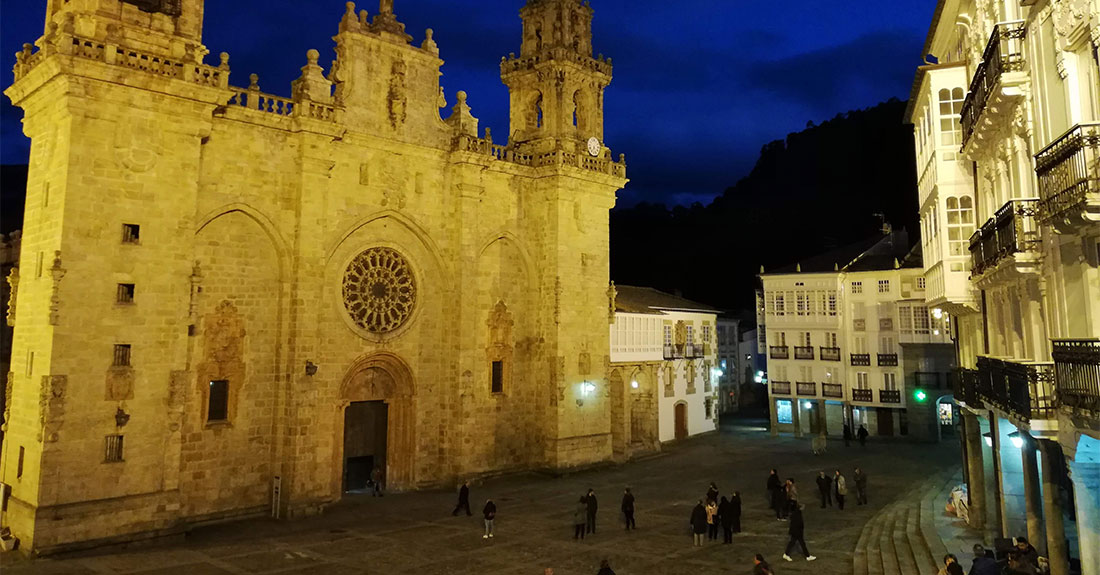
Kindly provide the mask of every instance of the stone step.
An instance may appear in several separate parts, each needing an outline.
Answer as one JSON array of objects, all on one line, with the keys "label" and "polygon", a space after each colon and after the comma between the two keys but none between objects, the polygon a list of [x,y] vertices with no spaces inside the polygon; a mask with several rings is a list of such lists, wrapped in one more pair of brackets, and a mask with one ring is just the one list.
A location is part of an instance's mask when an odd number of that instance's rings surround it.
[{"label": "stone step", "polygon": [[869,569],[868,544],[872,537],[874,529],[881,524],[882,517],[880,512],[866,522],[861,531],[853,555],[853,575],[869,575]]},{"label": "stone step", "polygon": [[881,558],[882,570],[882,575],[901,575],[902,571],[893,544],[893,534],[899,512],[903,505],[900,501],[890,504],[884,518],[883,526],[877,541]]},{"label": "stone step", "polygon": [[910,509],[906,529],[906,535],[919,573],[931,575],[938,572],[937,562],[929,550],[921,529],[921,501],[917,501],[910,504]]},{"label": "stone step", "polygon": [[943,506],[947,495],[952,487],[961,480],[958,476],[958,469],[954,469],[949,472],[941,475],[937,487],[926,492],[921,500],[921,512],[920,531],[929,553],[939,566],[942,562],[942,557],[948,553],[947,548],[937,530],[935,524],[936,517],[944,513]]},{"label": "stone step", "polygon": [[889,506],[880,511],[873,520],[869,534],[866,543],[866,562],[868,575],[884,575],[882,556],[882,550],[879,541],[888,517]]},{"label": "stone step", "polygon": [[898,507],[893,533],[893,548],[895,557],[901,573],[908,575],[918,573],[918,569],[910,543],[907,534],[909,513],[913,506],[910,502],[906,502]]}]

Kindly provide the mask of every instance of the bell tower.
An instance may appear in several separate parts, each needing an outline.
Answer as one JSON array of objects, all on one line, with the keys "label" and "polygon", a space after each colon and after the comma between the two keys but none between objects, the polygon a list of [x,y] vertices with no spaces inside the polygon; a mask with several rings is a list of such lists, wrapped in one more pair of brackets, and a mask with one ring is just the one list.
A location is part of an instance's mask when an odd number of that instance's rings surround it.
[{"label": "bell tower", "polygon": [[200,61],[208,52],[201,44],[204,0],[48,0],[44,33],[48,37],[55,31],[73,34],[83,38],[107,42],[150,53],[166,56],[177,60]]},{"label": "bell tower", "polygon": [[550,143],[559,142],[564,149],[576,148],[577,144],[593,137],[603,141],[603,92],[613,78],[611,60],[592,56],[592,37],[591,26],[593,11],[585,0],[529,0],[520,13],[524,25],[520,55],[511,54],[501,62],[501,78],[510,91],[510,143],[519,144],[530,142]]}]

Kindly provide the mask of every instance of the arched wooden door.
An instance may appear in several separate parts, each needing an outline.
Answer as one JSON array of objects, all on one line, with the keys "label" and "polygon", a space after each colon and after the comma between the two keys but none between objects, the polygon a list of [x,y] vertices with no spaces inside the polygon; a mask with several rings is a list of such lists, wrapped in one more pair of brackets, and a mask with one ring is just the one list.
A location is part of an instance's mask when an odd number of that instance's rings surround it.
[{"label": "arched wooden door", "polygon": [[684,439],[688,437],[687,413],[687,403],[681,402],[674,405],[674,418],[675,440]]}]

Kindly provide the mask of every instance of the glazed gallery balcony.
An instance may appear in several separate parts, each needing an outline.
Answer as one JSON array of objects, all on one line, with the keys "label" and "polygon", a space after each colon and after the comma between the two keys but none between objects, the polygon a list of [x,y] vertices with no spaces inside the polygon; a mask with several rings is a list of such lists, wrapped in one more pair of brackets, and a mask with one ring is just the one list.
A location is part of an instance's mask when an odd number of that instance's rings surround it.
[{"label": "glazed gallery balcony", "polygon": [[795,346],[794,351],[794,355],[795,359],[802,360],[813,360],[815,356],[814,352],[814,348],[811,346]]},{"label": "glazed gallery balcony", "polygon": [[1015,271],[1024,273],[1038,270],[1039,251],[1041,244],[1037,219],[1039,201],[1035,199],[1020,199],[1007,202],[979,229],[971,236],[969,248],[971,255],[971,273],[974,278],[990,272],[1009,261]]},{"label": "glazed gallery balcony", "polygon": [[1025,421],[1049,419],[1055,419],[1054,364],[1050,362],[1020,362],[984,356],[979,356],[977,360],[977,393],[984,403],[998,407],[1010,415]]},{"label": "glazed gallery balcony", "polygon": [[1100,339],[1062,339],[1053,341],[1052,357],[1054,361],[1054,384],[1058,401],[1062,405],[1091,412],[1093,422],[1100,418]]},{"label": "glazed gallery balcony", "polygon": [[789,346],[769,346],[769,359],[789,359]]},{"label": "glazed gallery balcony", "polygon": [[1071,233],[1084,224],[1100,222],[1100,121],[1075,126],[1036,155],[1036,171],[1040,190],[1039,216],[1041,223],[1053,226],[1059,231]]},{"label": "glazed gallery balcony", "polygon": [[870,353],[854,353],[850,355],[850,362],[852,366],[871,366]]},{"label": "glazed gallery balcony", "polygon": [[839,347],[819,347],[819,356],[822,361],[841,361],[841,351]]},{"label": "glazed gallery balcony", "polygon": [[1027,82],[1025,47],[1026,29],[1024,20],[996,24],[983,53],[983,60],[976,69],[961,111],[961,125],[963,132],[963,149],[971,146],[974,141],[982,139],[984,130],[996,128],[997,120],[994,116],[1010,113],[1012,105],[1024,96],[1023,84]]},{"label": "glazed gallery balcony", "polygon": [[701,344],[679,344],[677,345],[667,345],[663,346],[663,356],[665,360],[680,359],[695,359],[703,357],[706,350],[705,346]]}]

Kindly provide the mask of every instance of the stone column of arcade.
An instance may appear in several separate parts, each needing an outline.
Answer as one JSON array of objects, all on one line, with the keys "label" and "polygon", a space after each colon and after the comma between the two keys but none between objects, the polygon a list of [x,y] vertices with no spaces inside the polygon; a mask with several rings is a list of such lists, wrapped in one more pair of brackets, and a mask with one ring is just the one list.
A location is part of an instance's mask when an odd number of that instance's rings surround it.
[{"label": "stone column of arcade", "polygon": [[969,508],[969,524],[974,528],[980,530],[984,529],[986,523],[987,497],[983,450],[983,442],[980,418],[976,415],[964,410],[963,417],[963,440],[966,445],[967,458],[966,463],[969,481],[968,486]]},{"label": "stone column of arcade", "polygon": [[1058,458],[1064,457],[1060,448],[1056,442],[1045,440],[1037,440],[1041,458],[1042,492],[1046,533],[1047,553],[1050,569],[1050,575],[1069,575],[1068,554],[1058,476],[1059,465]]},{"label": "stone column of arcade", "polygon": [[1022,462],[1025,499],[1027,534],[1029,541],[1043,554],[1045,537],[1043,525],[1043,513],[1039,471],[1037,459],[1037,440],[1024,431],[1019,431],[1022,441],[1020,449]]},{"label": "stone column of arcade", "polygon": [[1006,531],[1003,522],[1004,515],[1001,478],[1000,443],[997,415],[991,411],[986,411],[989,424],[989,444],[984,443],[983,448],[989,448],[989,466],[986,470],[986,476],[988,488],[988,493],[992,495],[989,500],[987,508],[986,524],[987,528],[986,540],[991,543],[996,539],[1004,537]]},{"label": "stone column of arcade", "polygon": [[771,436],[776,437],[778,434],[778,416],[777,418],[778,407],[777,400],[769,394],[769,415],[770,423],[769,427]]},{"label": "stone column of arcade", "polygon": [[1074,485],[1075,502],[1078,532],[1078,545],[1080,550],[1082,575],[1100,575],[1100,463],[1082,461],[1080,450],[1074,461],[1070,462],[1071,475]]},{"label": "stone column of arcade", "polygon": [[797,398],[792,398],[792,419],[794,435],[797,439],[803,437],[803,431],[802,431],[800,414],[802,406],[801,405],[801,401]]}]

